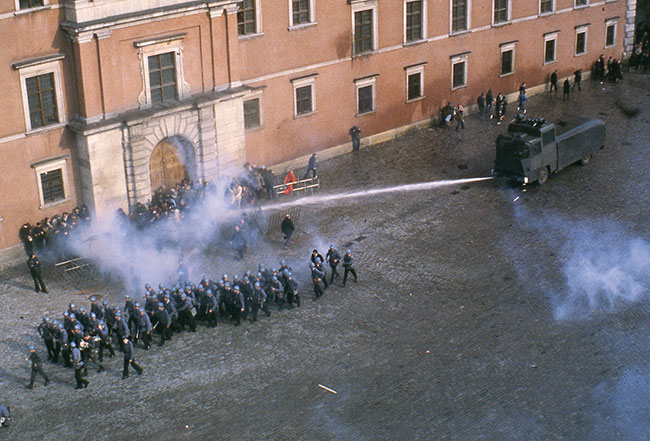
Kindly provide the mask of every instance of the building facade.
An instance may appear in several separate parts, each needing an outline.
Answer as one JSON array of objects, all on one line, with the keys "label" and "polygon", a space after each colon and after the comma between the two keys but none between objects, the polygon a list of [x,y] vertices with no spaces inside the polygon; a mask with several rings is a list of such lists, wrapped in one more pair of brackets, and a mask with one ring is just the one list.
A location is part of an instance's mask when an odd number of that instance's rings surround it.
[{"label": "building facade", "polygon": [[231,174],[245,163],[273,165],[349,142],[348,128],[359,125],[364,136],[375,135],[431,118],[445,102],[473,104],[481,91],[513,93],[524,80],[529,86],[545,84],[556,68],[562,78],[580,68],[588,72],[599,54],[620,59],[631,50],[636,0],[194,0],[1,0],[0,5],[0,37],[6,45],[0,57],[1,108],[0,131],[1,196],[0,201],[0,250],[19,245],[17,231],[24,222],[34,222],[83,204],[99,214],[148,202],[154,190],[186,178],[211,180]]}]

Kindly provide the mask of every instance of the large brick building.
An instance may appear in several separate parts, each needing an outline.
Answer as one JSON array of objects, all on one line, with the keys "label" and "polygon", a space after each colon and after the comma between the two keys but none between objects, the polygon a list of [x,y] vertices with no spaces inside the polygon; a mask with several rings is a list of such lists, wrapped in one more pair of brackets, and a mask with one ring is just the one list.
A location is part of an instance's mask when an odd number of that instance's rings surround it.
[{"label": "large brick building", "polygon": [[0,55],[0,165],[0,250],[17,245],[19,225],[59,213],[83,203],[100,213],[148,201],[154,189],[187,176],[212,180],[247,162],[272,165],[349,142],[348,129],[356,124],[370,141],[430,118],[445,102],[472,104],[481,91],[513,93],[524,80],[529,86],[544,85],[553,69],[566,77],[579,67],[587,71],[601,53],[618,59],[631,50],[636,0],[95,0],[1,0],[0,5],[0,40],[5,45]]}]

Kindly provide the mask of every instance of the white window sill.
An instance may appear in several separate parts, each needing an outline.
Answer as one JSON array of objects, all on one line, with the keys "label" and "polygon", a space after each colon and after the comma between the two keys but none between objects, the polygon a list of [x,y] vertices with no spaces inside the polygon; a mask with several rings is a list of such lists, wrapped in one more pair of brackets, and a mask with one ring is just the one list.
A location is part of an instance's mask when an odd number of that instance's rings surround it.
[{"label": "white window sill", "polygon": [[452,31],[450,34],[450,36],[458,36],[466,34],[468,34],[472,31],[469,29],[464,29],[466,30]]},{"label": "white window sill", "polygon": [[543,65],[547,65],[552,64],[557,62],[557,59],[549,61],[545,61],[543,64]]},{"label": "white window sill", "polygon": [[588,54],[587,52],[582,52],[584,53],[578,53],[574,54],[574,57],[579,57],[584,56]]},{"label": "white window sill", "polygon": [[416,98],[410,99],[410,100],[408,99],[405,101],[407,104],[423,100],[426,97],[424,96],[423,95]]},{"label": "white window sill", "polygon": [[66,126],[65,122],[61,123],[56,123],[34,129],[29,130],[25,132],[26,137],[27,136],[36,135],[45,132],[62,128]]},{"label": "white window sill", "polygon": [[290,26],[288,28],[289,31],[298,31],[306,29],[313,27],[317,25],[317,22],[310,22],[308,23],[304,23],[296,25]]},{"label": "white window sill", "polygon": [[297,115],[294,115],[294,119],[298,119],[308,117],[313,115],[317,113],[315,110],[313,111]]},{"label": "white window sill", "polygon": [[258,38],[264,35],[264,33],[262,32],[257,33],[244,35],[237,36],[240,41],[244,41],[253,39]]},{"label": "white window sill", "polygon": [[496,28],[504,26],[506,26],[512,23],[511,20],[508,20],[504,21],[496,23],[492,23],[491,27]]},{"label": "white window sill", "polygon": [[362,52],[363,53],[353,54],[352,56],[353,60],[355,58],[361,58],[361,57],[373,55],[375,53],[376,49],[371,49],[373,50]]},{"label": "white window sill", "polygon": [[501,78],[511,76],[515,74],[517,72],[513,71],[512,72],[504,73],[500,74],[499,77]]},{"label": "white window sill", "polygon": [[604,46],[604,49],[608,49],[616,47],[616,44],[612,44],[614,45]]},{"label": "white window sill", "polygon": [[373,110],[366,112],[362,113],[358,113],[354,116],[359,117],[360,117],[376,113],[376,109],[373,109]]},{"label": "white window sill", "polygon": [[454,87],[451,88],[452,91],[458,90],[464,88],[468,87],[467,83],[462,85]]},{"label": "white window sill", "polygon": [[24,9],[19,10],[14,12],[15,17],[16,16],[25,15],[31,13],[51,9],[51,5],[47,4],[49,5],[40,6],[32,8]]},{"label": "white window sill", "polygon": [[574,10],[584,9],[589,7],[589,4],[585,4],[587,5],[580,5],[574,6]]},{"label": "white window sill", "polygon": [[245,132],[253,132],[258,131],[266,127],[262,124],[253,127],[245,128]]},{"label": "white window sill", "polygon": [[555,11],[551,11],[547,12],[543,12],[538,14],[539,17],[544,17],[553,15],[557,12]]},{"label": "white window sill", "polygon": [[40,205],[39,209],[45,209],[61,204],[68,202],[72,199],[70,198],[65,198],[59,200],[42,205]]}]

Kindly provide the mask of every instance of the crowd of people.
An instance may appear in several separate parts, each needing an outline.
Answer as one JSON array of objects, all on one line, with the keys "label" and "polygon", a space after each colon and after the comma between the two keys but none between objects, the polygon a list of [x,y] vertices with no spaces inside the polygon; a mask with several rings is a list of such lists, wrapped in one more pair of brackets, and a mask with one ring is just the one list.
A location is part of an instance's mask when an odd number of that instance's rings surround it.
[{"label": "crowd of people", "polygon": [[[235,275],[231,278],[225,273],[218,281],[204,276],[198,284],[190,283],[188,269],[181,260],[177,269],[178,283],[169,287],[159,284],[157,290],[149,284],[145,284],[144,297],[139,301],[126,294],[124,306],[112,305],[106,300],[100,303],[95,296],[90,297],[89,309],[70,303],[61,320],[44,317],[37,330],[47,350],[48,360],[55,364],[60,362],[66,367],[74,369],[77,390],[89,385],[87,377],[91,363],[100,372],[104,371],[105,356],[114,358],[119,350],[123,353],[122,379],[129,377],[130,366],[140,375],[144,370],[135,359],[135,349],[140,342],[144,350],[149,350],[154,343],[154,335],[160,347],[183,331],[196,332],[199,324],[212,328],[229,323],[239,326],[244,319],[255,323],[261,310],[268,318],[273,310],[292,309],[301,305],[298,281],[294,278],[292,268],[283,260],[279,267],[268,269],[261,263],[256,273],[247,270],[243,276]],[[312,300],[318,300],[339,276],[338,266],[342,265],[344,270],[342,286],[345,287],[349,274],[358,282],[354,259],[349,249],[342,257],[332,244],[324,257],[315,249],[310,256],[309,263],[314,295]],[[31,362],[32,374],[28,388],[33,388],[37,375],[42,375],[45,385],[50,383],[34,346],[30,346],[30,355],[26,358]]]},{"label": "crowd of people", "polygon": [[647,29],[650,29],[650,25],[647,24],[641,28],[633,47],[632,53],[630,57],[629,64],[630,71],[633,71],[647,73],[650,67],[650,34]]},{"label": "crowd of people", "polygon": [[18,234],[27,255],[30,256],[35,253],[57,257],[67,249],[67,242],[72,233],[81,226],[90,224],[91,216],[89,211],[85,204],[80,207],[75,207],[70,213],[65,212],[60,215],[56,215],[51,218],[47,217],[32,226],[30,223],[23,224]]}]

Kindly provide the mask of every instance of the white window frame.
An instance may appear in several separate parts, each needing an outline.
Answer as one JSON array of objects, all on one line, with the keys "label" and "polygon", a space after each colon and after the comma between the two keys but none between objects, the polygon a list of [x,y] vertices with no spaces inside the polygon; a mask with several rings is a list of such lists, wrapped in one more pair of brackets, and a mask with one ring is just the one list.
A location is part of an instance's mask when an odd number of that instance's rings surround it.
[{"label": "white window frame", "polygon": [[[405,101],[408,103],[418,101],[424,98],[424,71],[425,63],[417,65],[408,67],[405,68]],[[420,76],[420,92],[418,97],[411,99],[410,100],[408,95],[409,91],[409,76],[413,75],[418,73]]]},{"label": "white window frame", "polygon": [[[309,22],[305,23],[293,24],[293,0],[288,0],[289,14],[289,30],[295,30],[315,25],[316,24],[315,9],[315,0],[309,0]],[[256,11],[258,10],[256,7]]]},{"label": "white window frame", "polygon": [[[586,55],[588,52],[588,25],[582,25],[575,28],[574,47],[574,55],[575,57]],[[585,34],[584,47],[584,52],[577,53],[577,49],[578,36],[581,32]]]},{"label": "white window frame", "polygon": [[238,34],[238,39],[243,40],[254,38],[263,35],[262,21],[261,4],[261,0],[255,0],[255,6],[255,33],[251,34],[241,35]]},{"label": "white window frame", "polygon": [[[504,77],[516,74],[516,67],[515,69],[516,63],[515,64],[516,56],[516,41],[511,43],[507,43],[500,45],[499,73],[499,77]],[[512,71],[508,73],[501,73],[502,59],[503,53],[512,50]]]},{"label": "white window frame", "polygon": [[[450,60],[451,61],[450,78],[451,90],[457,90],[468,86],[468,58],[469,54],[465,53],[460,55],[452,56]],[[458,86],[454,86],[454,65],[463,62],[464,62],[464,83]]]},{"label": "white window frame", "polygon": [[[374,113],[376,112],[376,76],[371,76],[373,77],[359,79],[354,81],[355,85],[355,93],[356,105],[355,114],[357,117]],[[363,113],[359,113],[359,89],[363,88],[368,86],[372,86],[372,110]]]},{"label": "white window frame", "polygon": [[[43,62],[36,62],[32,64],[28,64],[23,67],[15,67],[19,70],[21,90],[26,128],[26,132],[36,132],[60,127],[66,123],[65,115],[65,107],[61,76],[61,61],[64,57],[62,54],[53,58],[49,58]],[[26,79],[50,73],[54,73],[54,84],[57,103],[58,123],[50,124],[32,129],[31,122]]]},{"label": "white window frame", "polygon": [[245,102],[251,100],[258,99],[259,113],[259,125],[254,127],[245,128],[246,131],[252,131],[260,129],[264,126],[264,119],[263,104],[262,91],[260,90],[248,94],[243,97],[242,104],[242,110]]},{"label": "white window frame", "polygon": [[506,24],[510,22],[511,20],[511,10],[512,0],[507,0],[507,17],[505,21],[500,22],[496,23],[494,19],[495,11],[495,1],[497,0],[492,0],[492,25],[494,26],[498,26]]},{"label": "white window frame", "polygon": [[423,41],[427,39],[427,4],[428,4],[427,0],[422,0],[422,35],[421,39],[412,41],[407,41],[407,3],[410,3],[416,0],[404,0],[403,11],[403,44],[412,44],[417,43]]},{"label": "white window frame", "polygon": [[[352,46],[352,56],[366,55],[377,50],[378,46],[378,15],[377,0],[350,0],[351,6]],[[367,10],[372,10],[373,24],[373,40],[372,49],[370,52],[354,53],[356,32],[355,23],[355,13],[365,11]]]},{"label": "white window frame", "polygon": [[133,43],[138,50],[138,55],[140,62],[140,66],[142,85],[142,90],[138,98],[140,108],[149,108],[153,105],[151,99],[149,68],[148,58],[154,56],[170,52],[174,53],[175,59],[177,94],[179,100],[183,100],[189,97],[190,93],[190,89],[189,84],[185,82],[183,64],[183,47],[182,43],[185,33],[182,33]]},{"label": "white window frame", "polygon": [[546,12],[542,12],[541,8],[542,2],[542,0],[539,0],[538,3],[538,15],[549,15],[555,13],[557,5],[556,4],[556,0],[552,0],[552,7],[551,11]]},{"label": "white window frame", "polygon": [[579,9],[588,7],[590,2],[589,0],[586,0],[586,3],[583,5],[578,5],[577,2],[579,0],[574,0],[574,9]]},{"label": "white window frame", "polygon": [[466,20],[466,29],[457,31],[453,31],[453,0],[449,0],[449,35],[455,35],[465,33],[471,31],[471,0],[466,0],[467,7]]},{"label": "white window frame", "polygon": [[[293,112],[294,118],[300,118],[309,116],[315,114],[317,110],[316,106],[316,102],[315,85],[316,75],[309,76],[311,77],[292,80],[293,92]],[[297,113],[297,89],[300,88],[305,87],[310,85],[311,95],[311,111],[306,113],[300,114]]]},{"label": "white window frame", "polygon": [[[617,43],[617,39],[616,36],[617,30],[618,20],[619,19],[615,18],[613,19],[609,19],[605,21],[605,43],[604,47],[607,48],[615,47]],[[614,40],[613,39],[613,44],[609,45],[607,45],[607,29],[611,26],[615,27],[614,28],[613,36]]]},{"label": "white window frame", "polygon": [[[70,197],[68,180],[67,169],[67,162],[65,157],[53,160],[33,166],[35,171],[39,195],[40,207],[41,209],[69,201]],[[62,172],[63,187],[64,193],[64,198],[56,201],[45,204],[44,199],[41,177],[41,174],[56,170],[61,168]]]},{"label": "white window frame", "polygon": [[[543,54],[543,65],[551,64],[557,62],[558,42],[557,44],[559,32],[555,32],[544,35]],[[546,43],[551,40],[555,40],[554,49],[553,60],[549,61],[546,61]]]}]

